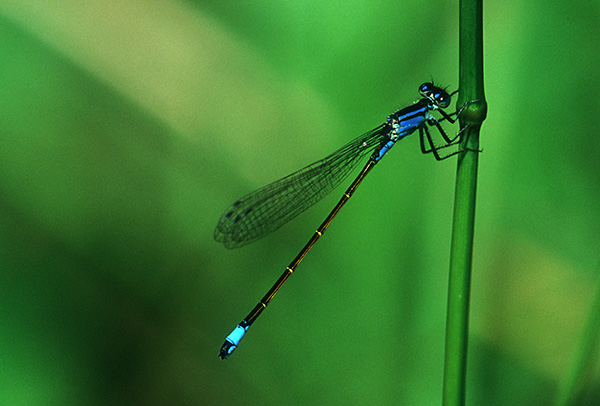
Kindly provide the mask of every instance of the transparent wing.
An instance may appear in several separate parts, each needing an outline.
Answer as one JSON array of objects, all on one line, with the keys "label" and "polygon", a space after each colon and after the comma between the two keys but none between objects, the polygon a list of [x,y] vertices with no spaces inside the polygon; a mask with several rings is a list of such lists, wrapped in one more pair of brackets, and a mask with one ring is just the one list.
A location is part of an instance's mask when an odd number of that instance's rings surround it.
[{"label": "transparent wing", "polygon": [[263,187],[245,196],[234,203],[224,212],[214,232],[214,237],[216,241],[224,243],[227,248],[241,247],[274,231],[313,205],[327,195],[343,181],[364,156],[374,150],[389,131],[388,126],[384,124],[358,137],[330,155],[287,176]]}]

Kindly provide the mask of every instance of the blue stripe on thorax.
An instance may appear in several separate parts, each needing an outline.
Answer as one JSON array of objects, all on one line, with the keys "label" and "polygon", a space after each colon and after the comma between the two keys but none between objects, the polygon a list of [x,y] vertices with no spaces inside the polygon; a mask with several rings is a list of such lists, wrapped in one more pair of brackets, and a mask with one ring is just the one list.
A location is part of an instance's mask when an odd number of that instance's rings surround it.
[{"label": "blue stripe on thorax", "polygon": [[429,111],[431,108],[427,103],[421,100],[413,105],[400,110],[394,113],[388,117],[387,122],[392,128],[384,140],[383,144],[375,150],[371,158],[377,162],[392,148],[396,141],[409,135],[425,124],[429,116]]}]

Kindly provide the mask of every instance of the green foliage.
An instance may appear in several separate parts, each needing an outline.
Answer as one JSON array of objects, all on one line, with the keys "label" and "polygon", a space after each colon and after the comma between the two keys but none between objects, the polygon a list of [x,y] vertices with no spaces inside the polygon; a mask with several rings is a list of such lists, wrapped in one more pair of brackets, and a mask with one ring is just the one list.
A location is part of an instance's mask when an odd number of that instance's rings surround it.
[{"label": "green foliage", "polygon": [[[0,263],[0,351],[2,358],[0,405],[73,404],[210,404],[400,404],[439,405],[442,397],[448,253],[450,249],[454,159],[440,163],[420,154],[417,137],[403,140],[373,172],[228,361],[216,359],[224,337],[272,283],[341,194],[341,190],[275,234],[239,250],[227,251],[212,240],[212,231],[222,211],[238,197],[329,153],[360,133],[379,125],[386,115],[418,98],[417,87],[432,78],[452,90],[458,88],[458,17],[456,4],[441,2],[273,2],[257,6],[257,2],[30,2],[3,0],[0,6],[0,113]],[[550,404],[565,373],[591,299],[599,258],[600,138],[595,127],[600,115],[597,40],[600,35],[596,1],[538,3],[489,3],[484,14],[486,92],[491,111],[482,132],[478,197],[467,390],[467,405]],[[582,385],[581,404],[596,404],[598,369]]]}]

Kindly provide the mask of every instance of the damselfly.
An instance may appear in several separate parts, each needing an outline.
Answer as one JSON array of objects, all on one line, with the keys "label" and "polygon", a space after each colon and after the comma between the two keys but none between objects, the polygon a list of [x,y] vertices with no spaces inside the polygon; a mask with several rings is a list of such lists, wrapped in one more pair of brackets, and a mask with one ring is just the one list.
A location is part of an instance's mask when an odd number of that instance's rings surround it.
[{"label": "damselfly", "polygon": [[[307,209],[325,196],[341,183],[365,155],[372,153],[367,163],[343,195],[340,200],[297,256],[286,268],[282,275],[255,307],[239,324],[226,339],[219,353],[220,359],[225,359],[232,354],[249,328],[270,302],[288,278],[322,235],[341,208],[350,198],[358,186],[370,171],[393,146],[397,141],[419,130],[421,153],[432,153],[436,160],[440,161],[464,151],[458,150],[442,156],[438,151],[457,144],[461,130],[452,139],[446,134],[440,124],[443,119],[455,124],[458,117],[471,101],[467,102],[456,113],[448,114],[443,110],[450,105],[451,98],[457,91],[450,94],[431,83],[424,83],[419,88],[419,92],[422,97],[419,101],[390,115],[383,124],[355,139],[327,157],[245,196],[231,205],[222,216],[214,232],[215,241],[224,243],[227,248],[241,247],[274,231]],[[446,143],[441,146],[436,146],[427,126],[435,126]],[[442,117],[438,119],[430,113],[437,110]]]}]

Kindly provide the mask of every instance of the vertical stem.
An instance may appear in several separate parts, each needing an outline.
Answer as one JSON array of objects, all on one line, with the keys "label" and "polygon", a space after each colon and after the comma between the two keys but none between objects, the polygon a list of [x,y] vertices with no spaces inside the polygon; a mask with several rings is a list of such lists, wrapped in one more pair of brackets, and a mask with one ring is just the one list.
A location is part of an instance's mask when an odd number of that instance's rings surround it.
[{"label": "vertical stem", "polygon": [[458,106],[462,106],[466,101],[475,100],[461,115],[460,120],[461,129],[468,125],[462,136],[460,146],[467,151],[459,154],[455,192],[450,265],[445,352],[443,398],[443,404],[447,406],[464,405],[466,380],[470,288],[473,242],[477,176],[479,152],[479,133],[481,124],[485,118],[487,110],[483,88],[483,47],[482,0],[460,0],[460,70]]}]

